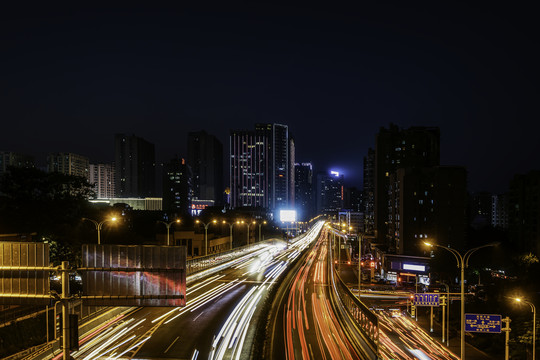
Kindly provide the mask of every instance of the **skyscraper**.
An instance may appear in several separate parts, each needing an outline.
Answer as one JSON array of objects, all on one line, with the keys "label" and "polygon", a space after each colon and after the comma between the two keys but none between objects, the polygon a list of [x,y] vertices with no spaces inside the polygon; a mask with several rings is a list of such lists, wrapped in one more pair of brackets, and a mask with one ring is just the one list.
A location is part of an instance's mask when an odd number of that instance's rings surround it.
[{"label": "skyscraper", "polygon": [[217,205],[222,205],[224,188],[223,183],[223,145],[215,136],[208,134],[204,131],[188,133],[187,162],[191,169],[193,176],[193,199],[200,200],[212,200]]},{"label": "skyscraper", "polygon": [[389,200],[388,232],[387,236],[389,252],[398,254],[417,255],[421,253],[422,242],[429,239],[443,246],[451,246],[455,248],[463,248],[465,238],[467,193],[466,188],[466,171],[464,167],[444,166],[435,166],[433,167],[417,167],[399,168],[390,175]]},{"label": "skyscraper", "polygon": [[364,157],[363,170],[363,183],[364,227],[365,234],[373,235],[375,230],[375,150],[369,147],[367,156]]},{"label": "skyscraper", "polygon": [[513,247],[518,251],[524,253],[533,252],[536,256],[540,256],[540,223],[539,219],[540,209],[540,171],[535,170],[525,174],[516,174],[511,181],[508,194],[508,214],[509,220],[508,227],[509,237]]},{"label": "skyscraper", "polygon": [[308,162],[304,163],[295,163],[295,203],[298,214],[298,219],[301,221],[305,221],[313,217],[315,212],[313,197],[313,168],[311,163]]},{"label": "skyscraper", "polygon": [[392,123],[388,129],[382,127],[376,136],[375,155],[375,172],[374,176],[375,182],[375,223],[377,239],[379,243],[387,243],[392,240],[387,238],[389,209],[391,206],[389,197],[390,177],[398,168],[414,168],[438,166],[440,162],[440,132],[438,127],[411,127],[407,129],[400,129]]},{"label": "skyscraper", "polygon": [[343,208],[343,187],[344,175],[334,171],[329,172],[320,172],[317,174],[316,189],[316,206],[317,214],[331,214],[336,215]]},{"label": "skyscraper", "polygon": [[134,135],[115,134],[115,172],[116,178],[115,188],[117,197],[154,197],[156,194],[155,153],[155,149],[154,145],[143,139]]},{"label": "skyscraper", "polygon": [[289,141],[288,126],[279,124],[257,124],[254,131],[231,131],[230,140],[230,167],[231,207],[249,206],[266,208],[272,210],[289,207],[292,200],[291,195],[292,182],[290,169],[294,162],[294,142]]},{"label": "skyscraper", "polygon": [[186,163],[185,159],[180,159],[176,158],[164,164],[163,172],[163,210],[168,212],[175,217],[189,214],[189,210],[193,194],[192,177],[191,167]]}]

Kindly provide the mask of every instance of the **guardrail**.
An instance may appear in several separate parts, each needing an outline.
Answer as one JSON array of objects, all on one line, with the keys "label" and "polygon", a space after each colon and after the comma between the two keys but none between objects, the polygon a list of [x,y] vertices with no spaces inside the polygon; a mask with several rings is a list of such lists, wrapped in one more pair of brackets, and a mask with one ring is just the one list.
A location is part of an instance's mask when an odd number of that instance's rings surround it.
[{"label": "guardrail", "polygon": [[379,350],[379,321],[377,315],[373,312],[363,303],[359,299],[345,284],[340,277],[334,270],[334,262],[332,258],[333,251],[329,251],[329,257],[331,277],[331,287],[344,308],[345,308],[350,320],[355,324],[357,328],[363,336],[366,343],[375,356],[375,358],[378,358]]},{"label": "guardrail", "polygon": [[244,254],[255,251],[263,247],[274,244],[279,240],[274,239],[270,239],[239,247],[227,251],[200,257],[193,259],[187,260],[186,265],[186,275],[190,275],[227,262]]}]

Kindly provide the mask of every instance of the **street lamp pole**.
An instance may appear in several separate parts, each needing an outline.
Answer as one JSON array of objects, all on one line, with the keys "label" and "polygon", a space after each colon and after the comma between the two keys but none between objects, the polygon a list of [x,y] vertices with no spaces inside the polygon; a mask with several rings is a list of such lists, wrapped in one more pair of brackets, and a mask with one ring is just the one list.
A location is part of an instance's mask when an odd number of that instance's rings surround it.
[{"label": "street lamp pole", "polygon": [[109,221],[114,222],[117,220],[116,217],[113,217],[109,219],[106,219],[98,223],[97,221],[92,219],[86,218],[84,216],[83,220],[91,221],[95,226],[97,231],[97,236],[98,244],[100,244],[100,233],[104,223]]},{"label": "street lamp pole", "polygon": [[425,242],[426,245],[433,247],[438,247],[446,250],[452,253],[456,259],[458,268],[460,268],[461,276],[461,335],[460,333],[461,341],[461,359],[465,360],[465,304],[464,287],[465,273],[464,271],[468,264],[469,259],[473,252],[486,247],[493,246],[497,245],[499,243],[494,243],[488,244],[474,248],[469,250],[463,255],[456,250],[449,247],[445,247],[440,245]]},{"label": "street lamp pole", "polygon": [[234,249],[233,248],[233,227],[235,223],[236,222],[229,223],[224,220],[221,222],[228,225],[230,229],[230,250]]},{"label": "street lamp pole", "polygon": [[533,327],[532,340],[533,350],[532,355],[532,359],[535,360],[536,337],[536,309],[533,303],[530,302],[526,300],[520,298],[516,298],[515,301],[520,302],[522,302],[528,304],[531,308],[532,313],[533,311]]},{"label": "street lamp pole", "polygon": [[203,222],[199,220],[196,220],[196,223],[200,223],[203,224],[205,231],[205,256],[208,255],[208,251],[207,234],[207,230],[211,223],[215,223],[214,224],[218,221],[214,220],[212,222],[206,223]]},{"label": "street lamp pole", "polygon": [[167,229],[167,245],[170,245],[170,238],[169,234],[171,225],[173,225],[175,223],[180,223],[180,220],[178,219],[174,220],[176,221],[172,221],[168,223],[163,221],[158,221],[158,223],[164,223]]},{"label": "street lamp pole", "polygon": [[358,298],[360,301],[361,282],[362,271],[361,266],[361,257],[362,251],[361,247],[362,245],[363,235],[359,233],[358,232],[359,248],[358,262],[359,260],[358,269]]},{"label": "street lamp pole", "polygon": [[249,242],[250,238],[250,234],[249,229],[250,229],[250,225],[254,225],[257,223],[254,221],[250,222],[252,223],[248,222],[247,223],[247,245],[249,245],[250,241]]},{"label": "street lamp pole", "polygon": [[261,227],[262,225],[267,223],[268,222],[264,221],[260,223],[259,224],[259,242],[261,242]]}]

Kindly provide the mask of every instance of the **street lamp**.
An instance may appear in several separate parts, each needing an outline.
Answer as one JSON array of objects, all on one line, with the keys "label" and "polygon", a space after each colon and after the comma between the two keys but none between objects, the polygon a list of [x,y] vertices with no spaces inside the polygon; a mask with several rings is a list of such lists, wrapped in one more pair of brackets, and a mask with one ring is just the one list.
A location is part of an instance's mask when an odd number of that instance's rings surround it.
[{"label": "street lamp", "polygon": [[176,221],[172,221],[168,223],[164,221],[159,221],[159,220],[156,222],[165,224],[165,225],[167,229],[167,245],[170,245],[169,236],[169,232],[171,225],[173,225],[175,223],[180,223],[180,220],[178,219],[174,220]]},{"label": "street lamp", "polygon": [[216,224],[217,222],[217,220],[213,220],[212,222],[206,223],[203,222],[199,220],[196,220],[196,223],[199,224],[203,224],[205,231],[205,256],[208,255],[208,251],[207,236],[207,230],[210,224],[212,223]]},{"label": "street lamp", "polygon": [[465,310],[464,287],[464,282],[465,278],[464,274],[464,269],[468,267],[468,263],[469,259],[473,252],[486,247],[498,245],[500,243],[492,243],[470,249],[463,255],[456,250],[449,247],[445,247],[437,244],[432,244],[428,242],[424,242],[425,245],[432,247],[438,247],[446,250],[452,253],[456,259],[457,263],[457,267],[461,269],[461,335],[460,333],[461,341],[461,359],[465,360]]},{"label": "street lamp", "polygon": [[83,220],[91,221],[95,226],[97,231],[97,236],[98,244],[100,244],[100,232],[102,228],[104,223],[110,221],[110,222],[114,222],[118,219],[116,217],[112,217],[108,219],[106,219],[98,223],[97,221],[92,219],[86,218],[84,216]]},{"label": "street lamp", "polygon": [[246,222],[247,224],[247,245],[249,245],[250,241],[250,235],[249,228],[250,230],[250,225],[255,225],[256,223],[257,222],[253,221],[250,223],[251,222]]},{"label": "street lamp", "polygon": [[236,222],[229,223],[224,220],[223,219],[222,223],[225,224],[229,225],[230,231],[230,248],[232,251],[233,247],[233,227],[235,223]]},{"label": "street lamp", "polygon": [[515,301],[520,303],[522,302],[528,304],[531,308],[532,313],[533,311],[533,327],[532,342],[533,348],[532,359],[535,360],[535,351],[536,345],[535,347],[536,335],[536,309],[534,305],[530,302],[526,300],[519,298],[514,298]]},{"label": "street lamp", "polygon": [[261,242],[261,227],[262,225],[267,223],[267,221],[262,221],[264,222],[259,223],[259,242]]}]

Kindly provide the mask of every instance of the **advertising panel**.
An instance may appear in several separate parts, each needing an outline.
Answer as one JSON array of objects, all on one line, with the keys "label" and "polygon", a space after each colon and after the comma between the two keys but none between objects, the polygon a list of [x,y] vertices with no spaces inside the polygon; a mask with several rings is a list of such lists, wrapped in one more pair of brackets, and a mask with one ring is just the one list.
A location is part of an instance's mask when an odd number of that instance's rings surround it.
[{"label": "advertising panel", "polygon": [[296,222],[296,214],[297,214],[296,210],[280,210],[280,221],[283,222]]},{"label": "advertising panel", "polygon": [[110,306],[185,306],[186,282],[186,246],[112,245],[104,245],[92,244],[83,246],[83,268],[78,270],[82,273],[83,285],[83,302],[87,305]]}]

